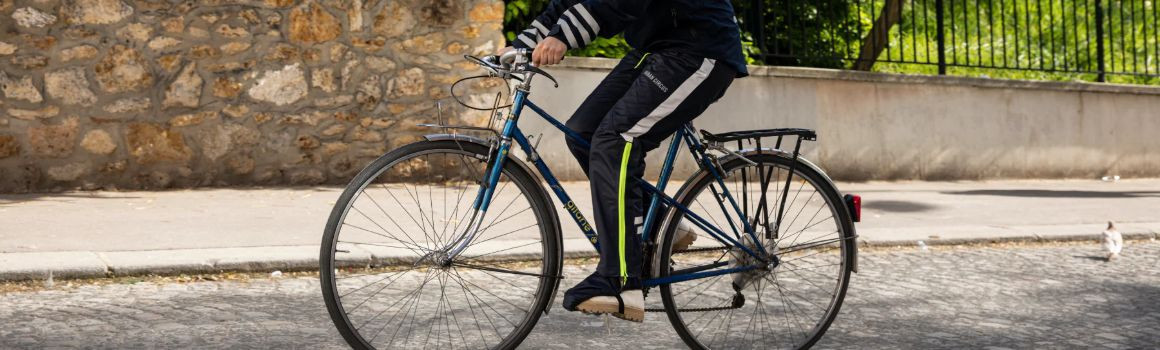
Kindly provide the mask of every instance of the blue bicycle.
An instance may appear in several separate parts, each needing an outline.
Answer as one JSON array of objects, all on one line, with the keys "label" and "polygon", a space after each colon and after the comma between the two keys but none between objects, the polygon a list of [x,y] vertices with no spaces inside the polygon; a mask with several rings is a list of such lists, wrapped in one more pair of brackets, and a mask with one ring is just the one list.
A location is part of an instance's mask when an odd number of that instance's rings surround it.
[{"label": "blue bicycle", "polygon": [[[512,349],[518,347],[552,303],[564,274],[563,238],[558,216],[544,184],[550,189],[590,243],[596,246],[596,234],[581,212],[517,124],[527,108],[572,138],[579,137],[528,99],[533,77],[556,78],[528,63],[527,52],[517,50],[501,57],[467,58],[487,70],[489,75],[514,83],[509,105],[492,107],[492,120],[502,120],[502,128],[457,126],[442,122],[426,125],[443,131],[392,151],[371,163],[354,178],[334,206],[325,230],[320,257],[322,289],[331,318],[346,341],[354,348],[409,349]],[[820,339],[839,312],[856,260],[855,224],[860,213],[860,198],[841,194],[824,172],[800,156],[802,142],[816,140],[814,131],[802,129],[772,129],[713,134],[687,125],[672,137],[657,183],[634,179],[646,194],[647,211],[639,232],[645,249],[646,295],[658,292],[664,308],[648,308],[649,312],[664,312],[684,342],[692,349],[809,348]],[[665,194],[675,159],[684,147],[700,167],[672,196]],[[698,238],[692,245],[674,245],[678,232]],[[512,153],[518,145],[527,163]]]}]

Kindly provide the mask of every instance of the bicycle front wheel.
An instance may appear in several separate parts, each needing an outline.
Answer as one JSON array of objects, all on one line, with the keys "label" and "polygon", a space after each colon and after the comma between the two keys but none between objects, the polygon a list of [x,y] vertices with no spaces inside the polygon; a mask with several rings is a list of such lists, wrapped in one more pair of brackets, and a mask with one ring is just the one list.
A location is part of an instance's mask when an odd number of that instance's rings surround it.
[{"label": "bicycle front wheel", "polygon": [[[491,158],[489,147],[475,143],[451,141],[424,141],[404,146],[378,159],[356,176],[336,203],[326,227],[320,254],[320,274],[323,294],[331,318],[346,341],[356,349],[425,349],[429,348],[514,349],[534,327],[553,294],[562,264],[558,228],[549,200],[537,180],[514,159],[508,158],[497,183],[488,214],[479,214],[473,208]],[[470,230],[475,235],[458,255],[451,254]]]},{"label": "bicycle front wheel", "polygon": [[[774,154],[755,154],[747,157],[756,164],[737,159],[723,164],[725,186],[720,186],[715,177],[704,171],[695,175],[677,197],[677,201],[755,252],[764,251],[776,258],[774,264],[766,264],[730,244],[721,243],[699,228],[693,229],[699,236],[698,245],[679,251],[672,251],[674,232],[686,215],[672,211],[660,247],[657,273],[662,277],[702,270],[706,267],[733,268],[758,267],[752,270],[664,285],[660,291],[669,319],[683,340],[691,349],[808,349],[821,338],[838,313],[848,285],[855,249],[853,223],[839,193],[823,175],[802,163]],[[755,229],[758,244],[742,231],[741,216]],[[724,195],[726,189],[742,211],[741,215]]]}]

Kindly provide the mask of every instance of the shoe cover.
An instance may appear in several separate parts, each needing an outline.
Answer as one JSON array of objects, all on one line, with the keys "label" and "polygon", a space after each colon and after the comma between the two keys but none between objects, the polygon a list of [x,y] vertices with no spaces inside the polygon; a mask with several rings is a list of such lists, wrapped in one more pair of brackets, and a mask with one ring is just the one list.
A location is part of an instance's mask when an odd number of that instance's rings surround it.
[{"label": "shoe cover", "polygon": [[624,290],[641,289],[641,284],[639,278],[631,277],[627,278],[627,282],[622,286],[621,284],[622,278],[618,276],[609,277],[594,273],[576,285],[565,292],[562,304],[565,310],[572,311],[576,311],[576,307],[581,303],[590,298],[597,296],[617,296]]}]

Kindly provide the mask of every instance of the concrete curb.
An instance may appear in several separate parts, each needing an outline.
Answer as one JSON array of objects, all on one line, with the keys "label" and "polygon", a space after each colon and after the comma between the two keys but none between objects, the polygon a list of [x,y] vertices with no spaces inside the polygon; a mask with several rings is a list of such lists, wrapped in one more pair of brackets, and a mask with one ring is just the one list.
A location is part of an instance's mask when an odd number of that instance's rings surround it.
[{"label": "concrete curb", "polygon": [[[1054,235],[1050,236],[1032,235],[1027,235],[996,237],[963,238],[922,240],[927,246],[944,246],[997,243],[1036,243],[1059,242],[1096,241],[1101,240],[1103,236],[1099,234],[1078,234],[1076,235]],[[882,247],[915,246],[919,240],[859,240],[859,246]],[[1124,240],[1141,240],[1160,239],[1160,233],[1152,232],[1122,232]]]},{"label": "concrete curb", "polygon": [[[0,253],[0,281],[46,280],[50,272],[54,278],[72,278],[76,279],[155,275],[198,274],[228,272],[308,271],[318,269],[318,246],[270,246],[266,247],[246,247],[136,251],[94,252],[89,251]],[[1011,242],[1055,242],[1094,241],[1101,238],[1099,234],[1079,235],[1038,236],[1034,235],[924,240],[926,245],[956,245]],[[581,258],[596,257],[595,252],[585,239],[565,239],[565,258]],[[859,246],[881,247],[890,246],[915,246],[917,241],[911,240],[859,240]],[[370,251],[358,253],[368,261],[399,263],[397,257]],[[1160,238],[1160,232],[1124,232],[1125,240],[1144,240]]]}]

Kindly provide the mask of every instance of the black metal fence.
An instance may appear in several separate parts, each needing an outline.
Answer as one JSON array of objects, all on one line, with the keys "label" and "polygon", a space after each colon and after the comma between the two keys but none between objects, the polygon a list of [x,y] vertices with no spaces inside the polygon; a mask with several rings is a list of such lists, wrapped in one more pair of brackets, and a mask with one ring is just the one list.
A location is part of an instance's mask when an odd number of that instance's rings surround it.
[{"label": "black metal fence", "polygon": [[1007,70],[1086,74],[1098,81],[1105,81],[1108,75],[1151,78],[1160,77],[1160,0],[735,0],[735,4],[749,45],[750,56],[769,64],[865,69],[884,63],[902,66],[930,67],[945,75],[949,67],[984,70]]}]

